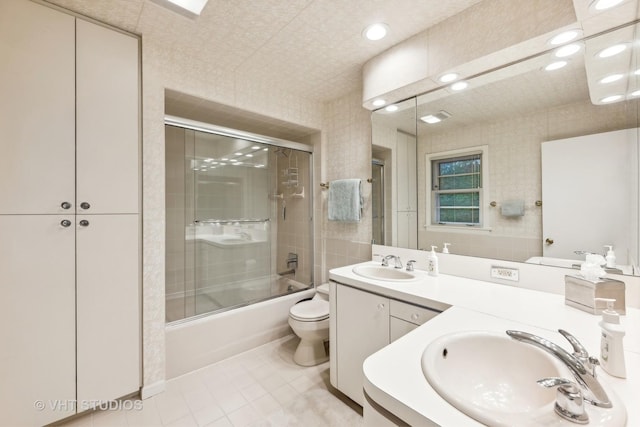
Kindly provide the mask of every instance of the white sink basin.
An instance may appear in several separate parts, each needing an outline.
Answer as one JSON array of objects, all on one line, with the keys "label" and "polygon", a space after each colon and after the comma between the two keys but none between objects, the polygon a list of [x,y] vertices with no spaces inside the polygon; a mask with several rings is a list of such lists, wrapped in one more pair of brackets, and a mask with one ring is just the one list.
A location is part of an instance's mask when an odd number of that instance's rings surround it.
[{"label": "white sink basin", "polygon": [[418,280],[417,273],[391,267],[387,267],[378,265],[358,265],[351,270],[356,274],[363,277],[376,280],[393,281],[398,281],[402,282],[407,281]]},{"label": "white sink basin", "polygon": [[[436,392],[458,410],[484,424],[494,426],[577,426],[554,413],[556,390],[542,387],[535,381],[547,377],[562,377],[573,380],[572,376],[562,363],[542,350],[531,345],[515,341],[506,335],[491,332],[469,331],[442,336],[428,345],[423,354],[421,363],[424,375],[429,383]],[[590,419],[589,426],[623,426],[626,422],[626,411],[620,401],[607,390],[615,407],[611,409],[597,408],[585,402],[585,407]]]}]

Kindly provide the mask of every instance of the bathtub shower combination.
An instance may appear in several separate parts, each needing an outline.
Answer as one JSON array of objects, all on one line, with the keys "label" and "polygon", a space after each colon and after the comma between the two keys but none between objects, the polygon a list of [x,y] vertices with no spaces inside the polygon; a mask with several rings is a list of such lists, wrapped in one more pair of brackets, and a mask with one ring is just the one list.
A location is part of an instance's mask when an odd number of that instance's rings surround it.
[{"label": "bathtub shower combination", "polygon": [[313,285],[312,199],[309,195],[311,187],[312,154],[306,145],[249,134],[168,116],[165,127],[166,135],[166,321],[175,323],[197,318],[308,289]]}]

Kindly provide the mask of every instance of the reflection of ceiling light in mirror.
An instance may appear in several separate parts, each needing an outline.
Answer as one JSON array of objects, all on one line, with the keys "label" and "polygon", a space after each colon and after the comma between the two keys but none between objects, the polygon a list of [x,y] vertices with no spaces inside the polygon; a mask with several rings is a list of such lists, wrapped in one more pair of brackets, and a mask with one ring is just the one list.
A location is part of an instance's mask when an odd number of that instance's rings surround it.
[{"label": "reflection of ceiling light in mirror", "polygon": [[252,146],[251,148],[254,150],[258,150],[261,148],[258,146]]},{"label": "reflection of ceiling light in mirror", "polygon": [[453,81],[457,79],[460,76],[456,73],[448,73],[441,76],[440,76],[438,80],[443,83],[448,83]]},{"label": "reflection of ceiling light in mirror", "polygon": [[214,159],[210,158],[208,158],[204,160],[205,162],[210,163],[214,161]]},{"label": "reflection of ceiling light in mirror", "polygon": [[577,30],[570,30],[559,34],[553,37],[549,42],[552,45],[558,45],[563,44],[575,39],[578,35],[579,34]]},{"label": "reflection of ceiling light in mirror", "polygon": [[396,105],[390,105],[385,108],[385,111],[390,112],[394,112],[398,110],[398,106]]},{"label": "reflection of ceiling light in mirror", "polygon": [[637,69],[634,73],[634,75],[640,75],[640,69]]},{"label": "reflection of ceiling light in mirror", "polygon": [[222,162],[219,164],[222,166],[226,166],[226,163]]},{"label": "reflection of ceiling light in mirror", "polygon": [[246,157],[250,158],[254,156],[252,154],[248,154],[247,153]]},{"label": "reflection of ceiling light in mirror", "polygon": [[375,107],[380,107],[386,104],[386,101],[383,99],[377,99],[373,101],[372,104]]},{"label": "reflection of ceiling light in mirror", "polygon": [[605,103],[609,103],[617,101],[621,99],[623,97],[620,95],[611,95],[613,96],[608,96],[604,98],[601,99],[600,102]]},{"label": "reflection of ceiling light in mirror", "polygon": [[235,166],[241,165],[244,163],[240,162],[236,162],[232,164]]},{"label": "reflection of ceiling light in mirror", "polygon": [[547,71],[553,71],[562,68],[567,65],[567,61],[557,61],[547,65],[544,69]]},{"label": "reflection of ceiling light in mirror", "polygon": [[640,96],[640,90],[637,90],[633,92],[630,95],[630,96],[635,97]]},{"label": "reflection of ceiling light in mirror", "polygon": [[604,10],[615,6],[621,3],[624,0],[596,0],[593,4],[594,9],[599,10]]},{"label": "reflection of ceiling light in mirror", "polygon": [[441,110],[439,112],[432,114],[430,114],[420,117],[420,120],[424,122],[429,124],[433,124],[438,123],[452,116],[447,111]]},{"label": "reflection of ceiling light in mirror", "polygon": [[221,158],[222,161],[227,161],[230,159],[226,158]]},{"label": "reflection of ceiling light in mirror", "polygon": [[263,148],[263,151],[268,151],[268,148]]},{"label": "reflection of ceiling light in mirror", "polygon": [[363,36],[369,40],[376,41],[381,39],[385,37],[388,31],[388,26],[383,23],[378,23],[367,26],[363,31]]},{"label": "reflection of ceiling light in mirror", "polygon": [[613,74],[608,76],[607,76],[598,81],[600,82],[598,83],[604,84],[611,83],[619,80],[623,78],[624,77],[623,74]]},{"label": "reflection of ceiling light in mirror", "polygon": [[458,91],[466,89],[468,87],[468,83],[464,81],[460,81],[451,85],[450,88],[455,91]]},{"label": "reflection of ceiling light in mirror", "polygon": [[571,44],[567,45],[557,49],[555,53],[555,57],[562,58],[570,56],[576,53],[580,50],[580,45],[576,44]]},{"label": "reflection of ceiling light in mirror", "polygon": [[603,58],[607,58],[618,54],[626,50],[627,46],[626,44],[617,44],[604,49],[597,54],[598,57]]},{"label": "reflection of ceiling light in mirror", "polygon": [[240,152],[233,153],[237,156],[241,156],[243,154],[241,152]]},{"label": "reflection of ceiling light in mirror", "polygon": [[264,164],[256,164],[255,167],[257,168],[261,168],[265,166]]}]

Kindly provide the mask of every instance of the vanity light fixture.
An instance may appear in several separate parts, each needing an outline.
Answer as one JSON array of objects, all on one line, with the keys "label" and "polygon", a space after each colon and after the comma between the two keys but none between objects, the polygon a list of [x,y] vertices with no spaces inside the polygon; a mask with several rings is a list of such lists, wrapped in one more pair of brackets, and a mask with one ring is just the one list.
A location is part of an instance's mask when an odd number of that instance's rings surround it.
[{"label": "vanity light fixture", "polygon": [[385,105],[386,104],[386,100],[382,99],[377,99],[373,101],[372,104],[375,107],[380,107]]},{"label": "vanity light fixture", "polygon": [[432,114],[430,114],[420,117],[420,120],[428,124],[435,124],[447,119],[451,117],[451,114],[444,110],[440,110],[439,112]]},{"label": "vanity light fixture", "polygon": [[460,81],[451,85],[450,88],[455,91],[458,91],[466,89],[468,87],[468,83],[464,81]]},{"label": "vanity light fixture", "polygon": [[623,78],[625,76],[622,74],[613,74],[608,76],[607,76],[599,80],[599,83],[604,84],[606,84],[614,82],[619,80]]},{"label": "vanity light fixture", "polygon": [[598,58],[606,58],[614,56],[626,50],[627,46],[628,45],[624,43],[620,43],[609,47],[604,49],[597,53]]},{"label": "vanity light fixture", "polygon": [[396,105],[390,105],[385,108],[385,111],[390,112],[394,112],[398,110],[398,106]]},{"label": "vanity light fixture", "polygon": [[597,0],[593,2],[592,7],[596,10],[603,10],[611,8],[623,2],[625,0]]},{"label": "vanity light fixture", "polygon": [[608,96],[601,99],[600,102],[603,103],[610,103],[615,102],[621,99],[623,97],[620,95],[611,95],[613,96]]},{"label": "vanity light fixture", "polygon": [[448,83],[458,79],[459,75],[456,73],[447,73],[441,76],[440,76],[438,80],[443,83]]},{"label": "vanity light fixture", "polygon": [[579,44],[570,44],[559,48],[556,50],[555,55],[556,57],[561,58],[567,57],[572,55],[580,51],[581,47]]},{"label": "vanity light fixture", "polygon": [[376,23],[368,26],[364,29],[362,34],[365,38],[369,40],[374,41],[380,40],[385,37],[388,32],[389,28],[386,24],[382,23]]},{"label": "vanity light fixture", "polygon": [[557,70],[566,66],[569,63],[566,61],[557,61],[547,65],[544,69],[547,71],[552,71]]},{"label": "vanity light fixture", "polygon": [[570,30],[561,33],[555,36],[551,39],[549,40],[549,44],[554,45],[560,45],[571,41],[575,39],[579,34],[578,30]]}]

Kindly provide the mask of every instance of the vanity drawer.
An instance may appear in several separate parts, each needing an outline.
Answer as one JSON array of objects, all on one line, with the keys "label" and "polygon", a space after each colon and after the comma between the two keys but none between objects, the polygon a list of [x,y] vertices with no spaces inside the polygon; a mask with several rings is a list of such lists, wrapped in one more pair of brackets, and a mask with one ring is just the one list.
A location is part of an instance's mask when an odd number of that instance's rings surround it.
[{"label": "vanity drawer", "polygon": [[440,312],[426,308],[402,302],[391,299],[390,304],[390,315],[394,317],[398,318],[417,325],[421,325],[439,314]]}]

